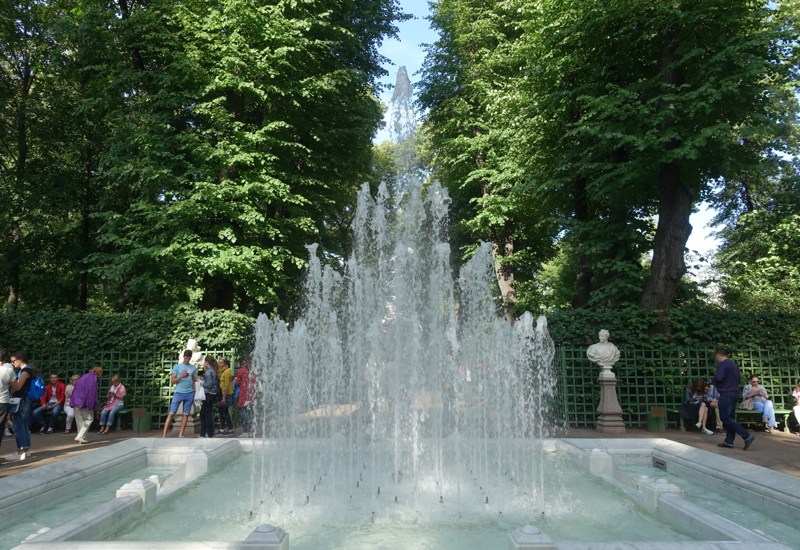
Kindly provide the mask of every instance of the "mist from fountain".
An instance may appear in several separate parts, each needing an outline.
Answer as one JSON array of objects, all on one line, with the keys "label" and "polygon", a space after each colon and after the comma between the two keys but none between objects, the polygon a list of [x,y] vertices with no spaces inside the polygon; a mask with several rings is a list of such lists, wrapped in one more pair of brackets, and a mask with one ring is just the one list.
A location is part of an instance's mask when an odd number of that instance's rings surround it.
[{"label": "mist from fountain", "polygon": [[491,290],[495,277],[490,244],[482,243],[454,280],[448,238],[448,191],[437,182],[423,183],[413,144],[418,130],[411,103],[412,87],[402,67],[392,102],[391,125],[399,170],[391,195],[384,181],[373,198],[367,183],[361,187],[352,224],[354,238],[351,256],[334,270],[336,259],[319,260],[316,244],[310,246],[303,316],[289,326],[281,318],[258,317],[253,362],[257,390],[253,413],[255,442],[250,503],[275,525],[301,513],[356,519],[392,518],[418,522],[431,510],[452,518],[470,514],[495,516],[513,507],[538,513],[562,504],[563,495],[553,495],[554,461],[543,457],[540,442],[559,426],[553,411],[557,379],[553,364],[555,350],[544,319],[525,312],[512,327],[500,314]]}]

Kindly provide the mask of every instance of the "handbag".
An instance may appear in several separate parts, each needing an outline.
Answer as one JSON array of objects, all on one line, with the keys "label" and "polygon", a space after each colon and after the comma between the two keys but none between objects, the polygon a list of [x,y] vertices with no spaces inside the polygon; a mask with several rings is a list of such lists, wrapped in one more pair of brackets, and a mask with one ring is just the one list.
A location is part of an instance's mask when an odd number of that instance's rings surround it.
[{"label": "handbag", "polygon": [[752,397],[746,399],[737,406],[738,409],[743,410],[754,410],[754,401]]},{"label": "handbag", "polygon": [[205,391],[202,385],[198,383],[195,393],[194,401],[196,402],[200,402],[205,401],[206,397]]},{"label": "handbag", "polygon": [[20,403],[21,398],[11,398],[10,401],[10,405],[9,412],[11,413],[15,413],[18,411]]}]

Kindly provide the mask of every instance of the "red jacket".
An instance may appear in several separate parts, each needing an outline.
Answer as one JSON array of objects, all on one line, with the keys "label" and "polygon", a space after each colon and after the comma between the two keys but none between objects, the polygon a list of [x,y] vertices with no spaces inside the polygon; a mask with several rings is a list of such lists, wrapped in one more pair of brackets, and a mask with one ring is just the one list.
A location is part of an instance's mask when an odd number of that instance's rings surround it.
[{"label": "red jacket", "polygon": [[[66,385],[63,381],[58,381],[56,388],[56,398],[58,403],[64,406],[65,400],[65,393]],[[40,401],[42,406],[45,406],[50,400],[52,393],[52,384],[48,384],[42,397]]]},{"label": "red jacket", "polygon": [[236,377],[236,382],[239,386],[240,391],[239,392],[238,406],[243,407],[249,405],[253,398],[253,376],[248,370],[248,369],[242,366],[237,370]]}]

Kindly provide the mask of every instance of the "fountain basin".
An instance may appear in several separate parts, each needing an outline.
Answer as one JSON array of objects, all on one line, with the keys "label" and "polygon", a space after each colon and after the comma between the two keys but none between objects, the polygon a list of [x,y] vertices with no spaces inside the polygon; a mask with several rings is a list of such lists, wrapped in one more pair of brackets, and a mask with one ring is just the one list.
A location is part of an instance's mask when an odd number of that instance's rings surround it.
[{"label": "fountain basin", "polygon": [[[531,523],[552,539],[557,548],[600,548],[626,539],[625,548],[786,548],[768,536],[738,524],[675,494],[660,494],[653,510],[645,505],[646,484],[635,476],[635,468],[657,468],[686,481],[701,484],[789,525],[800,519],[800,479],[667,440],[585,439],[552,439],[541,442],[544,470],[556,482],[567,481],[567,488],[551,498],[521,490],[507,503],[499,485],[506,472],[480,474],[494,485],[473,487],[478,476],[440,489],[443,503],[434,498],[437,487],[422,488],[429,480],[417,480],[418,497],[408,479],[393,484],[387,471],[380,495],[371,487],[372,479],[351,491],[361,500],[348,507],[349,496],[339,494],[352,474],[330,471],[309,488],[296,485],[266,506],[260,505],[261,476],[271,468],[297,471],[296,480],[312,481],[304,464],[316,468],[315,458],[323,441],[294,442],[294,450],[279,440],[174,440],[134,439],[0,480],[0,507],[42,501],[59,489],[57,480],[75,490],[83,472],[115,471],[128,455],[152,465],[172,463],[178,468],[170,479],[159,484],[157,504],[142,512],[142,500],[109,494],[109,502],[68,521],[69,530],[59,525],[19,546],[19,550],[42,548],[242,548],[243,540],[261,524],[284,519],[283,529],[291,536],[291,548],[416,548],[506,548],[508,534]],[[601,525],[613,520],[604,515],[617,506],[637,530],[627,536],[618,530],[624,521],[609,526],[612,540],[569,540],[601,537]],[[122,506],[130,510],[121,517],[114,516],[114,534],[96,527]],[[501,451],[523,442],[497,442]],[[287,463],[285,454],[295,452],[295,464]],[[550,482],[543,483],[544,492],[552,489]],[[221,485],[214,486],[214,477],[220,477]],[[534,513],[544,511],[544,520]]]}]

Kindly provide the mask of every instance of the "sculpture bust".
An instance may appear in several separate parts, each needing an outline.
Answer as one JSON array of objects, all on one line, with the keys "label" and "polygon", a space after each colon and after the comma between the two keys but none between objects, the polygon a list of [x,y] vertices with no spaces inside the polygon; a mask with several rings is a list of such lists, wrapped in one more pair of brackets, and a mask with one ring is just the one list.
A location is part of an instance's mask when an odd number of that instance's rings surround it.
[{"label": "sculpture bust", "polygon": [[[190,362],[191,365],[195,366],[195,368],[200,369],[203,367],[205,356],[198,351],[198,342],[194,339],[189,339],[186,345],[185,350],[189,350],[193,352]],[[179,360],[183,359],[182,358],[182,354],[184,350],[180,350],[179,355]]]},{"label": "sculpture bust", "polygon": [[612,378],[615,376],[611,372],[611,367],[620,359],[620,353],[617,347],[608,341],[610,333],[604,329],[599,332],[599,342],[590,346],[587,350],[587,356],[590,361],[597,364],[602,367],[600,378]]}]

